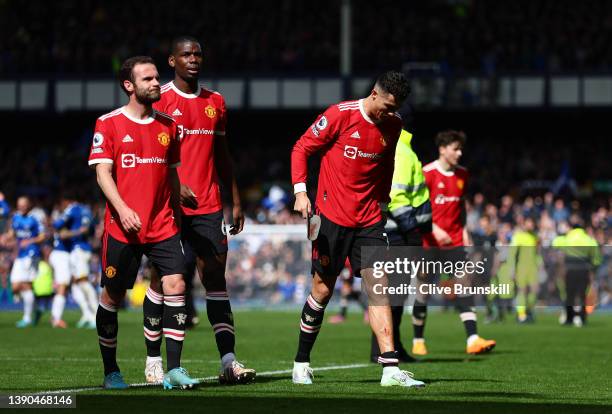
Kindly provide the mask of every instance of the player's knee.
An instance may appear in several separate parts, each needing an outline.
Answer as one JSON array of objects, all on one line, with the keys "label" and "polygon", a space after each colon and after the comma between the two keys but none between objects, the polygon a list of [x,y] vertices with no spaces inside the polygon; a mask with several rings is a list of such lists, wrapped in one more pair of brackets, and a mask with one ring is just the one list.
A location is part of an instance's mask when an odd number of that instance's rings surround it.
[{"label": "player's knee", "polygon": [[323,283],[313,283],[312,292],[313,296],[317,302],[322,303],[327,303],[330,299],[332,295],[333,291],[330,287]]},{"label": "player's knee", "polygon": [[173,275],[169,276],[164,276],[162,279],[162,289],[164,294],[173,295],[179,295],[185,293],[185,283],[182,275]]},{"label": "player's knee", "polygon": [[122,303],[125,296],[126,290],[110,290],[105,288],[102,292],[100,299],[101,303],[115,307],[119,307]]},{"label": "player's knee", "polygon": [[204,287],[208,291],[226,291],[226,284],[225,275],[223,269],[218,268],[212,271],[208,271],[203,278],[202,282]]}]

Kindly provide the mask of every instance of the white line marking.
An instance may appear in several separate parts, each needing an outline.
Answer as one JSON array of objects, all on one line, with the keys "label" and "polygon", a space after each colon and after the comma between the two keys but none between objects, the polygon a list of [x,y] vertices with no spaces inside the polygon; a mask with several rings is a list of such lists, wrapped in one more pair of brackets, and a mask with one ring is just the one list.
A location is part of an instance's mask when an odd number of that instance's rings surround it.
[{"label": "white line marking", "polygon": [[[91,387],[71,389],[53,390],[45,391],[34,393],[34,395],[63,394],[69,394],[90,391],[99,391],[104,389],[100,386],[96,387]],[[362,368],[373,366],[373,364],[349,364],[347,365],[339,365],[314,368],[314,372],[337,370],[342,370]],[[257,374],[258,377],[262,377],[278,375],[292,373],[292,369],[287,370],[265,371]],[[129,384],[130,388],[139,388],[159,386],[162,384],[160,383],[156,384],[140,383],[136,383],[134,384]],[[197,378],[198,381],[203,382],[207,382],[217,380],[218,376],[208,376],[210,377]]]},{"label": "white line marking", "polygon": [[[4,357],[0,356],[0,361],[24,361],[47,362],[101,362],[100,358],[77,358],[69,357],[65,358],[57,357]],[[206,361],[194,359],[183,359],[180,361],[187,363],[217,364],[221,362],[218,360],[208,360]],[[140,359],[136,358],[117,358],[117,362],[143,362],[144,364],[145,359],[143,358]]]}]

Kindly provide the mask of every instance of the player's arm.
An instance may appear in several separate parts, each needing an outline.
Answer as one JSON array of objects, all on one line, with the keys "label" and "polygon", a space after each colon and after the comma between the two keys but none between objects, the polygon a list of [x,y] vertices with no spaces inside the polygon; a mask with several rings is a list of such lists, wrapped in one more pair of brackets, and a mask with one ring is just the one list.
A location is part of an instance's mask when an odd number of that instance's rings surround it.
[{"label": "player's arm", "polygon": [[224,135],[219,135],[215,137],[215,161],[217,169],[223,188],[227,189],[231,189],[233,225],[230,228],[230,234],[235,235],[242,231],[244,224],[244,215],[242,209],[238,185],[234,174],[233,161],[231,157],[227,140]]},{"label": "player's arm", "polygon": [[140,219],[137,213],[127,206],[119,194],[117,187],[112,175],[112,164],[108,163],[98,163],[95,167],[98,185],[111,205],[119,216],[120,222],[123,228],[129,232],[136,232],[140,231],[142,224]]},{"label": "player's arm", "polygon": [[178,174],[176,168],[169,168],[169,177],[171,188],[171,197],[170,202],[176,224],[180,228],[182,224],[181,197],[181,186]]},{"label": "player's arm", "polygon": [[309,156],[317,152],[328,145],[336,139],[338,135],[340,123],[340,113],[335,104],[326,110],[306,131],[295,144],[292,150],[291,157],[291,171],[295,197],[294,211],[299,212],[303,218],[307,218],[312,212],[311,202],[308,198],[306,185],[307,179],[307,163]]},{"label": "player's arm", "polygon": [[34,244],[39,244],[43,242],[44,242],[47,237],[47,235],[43,223],[36,220],[37,226],[37,232],[36,236],[29,238],[21,240],[19,244],[20,244],[21,247],[25,247]]}]

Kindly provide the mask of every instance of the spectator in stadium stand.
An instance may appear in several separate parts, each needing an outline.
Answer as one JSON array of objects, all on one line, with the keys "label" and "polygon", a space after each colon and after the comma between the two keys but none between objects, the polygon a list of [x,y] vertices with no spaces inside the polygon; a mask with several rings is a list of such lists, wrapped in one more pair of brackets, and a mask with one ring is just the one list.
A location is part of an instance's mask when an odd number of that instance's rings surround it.
[{"label": "spectator in stadium stand", "polygon": [[[307,159],[315,153],[322,152],[315,211],[320,215],[321,225],[318,237],[313,243],[312,258],[313,284],[301,315],[298,348],[293,367],[293,382],[297,384],[312,384],[313,372],[310,366],[310,354],[324,319],[324,311],[333,293],[335,284],[347,256],[355,273],[361,275],[365,287],[371,291],[376,280],[373,276],[373,257],[362,257],[362,246],[379,246],[387,248],[389,244],[379,203],[388,200],[393,169],[393,158],[402,127],[402,123],[397,111],[409,94],[408,80],[399,72],[387,71],[378,78],[369,96],[363,99],[343,102],[330,106],[306,131],[294,145],[291,158],[292,181],[296,198],[294,209],[306,220],[313,212],[307,193]],[[384,301],[378,306],[370,301],[369,312],[372,329],[377,336],[381,354],[378,360],[384,367],[380,385],[385,386],[422,387],[425,383],[413,379],[408,372],[399,370],[398,354],[394,347],[391,312],[388,301]]]}]

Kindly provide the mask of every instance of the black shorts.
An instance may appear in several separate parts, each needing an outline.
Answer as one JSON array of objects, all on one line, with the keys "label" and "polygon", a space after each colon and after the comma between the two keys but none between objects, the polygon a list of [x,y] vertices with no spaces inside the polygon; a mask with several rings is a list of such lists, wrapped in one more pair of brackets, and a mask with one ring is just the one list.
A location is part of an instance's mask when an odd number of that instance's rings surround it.
[{"label": "black shorts", "polygon": [[321,225],[318,237],[312,244],[312,272],[325,277],[337,277],[344,267],[347,256],[351,266],[353,275],[360,276],[361,269],[370,268],[374,257],[362,257],[362,247],[389,247],[389,243],[383,220],[371,226],[360,228],[353,228],[341,226],[321,215]]},{"label": "black shorts", "polygon": [[181,238],[189,244],[199,257],[205,257],[218,256],[227,253],[228,249],[227,238],[225,227],[225,223],[222,210],[214,213],[191,216],[182,215],[182,233]]},{"label": "black shorts", "polygon": [[185,262],[179,234],[158,242],[142,244],[132,244],[124,243],[115,239],[106,232],[103,240],[102,263],[102,271],[101,286],[114,290],[132,289],[141,264],[143,254],[147,256],[161,277],[168,275],[185,274]]}]

